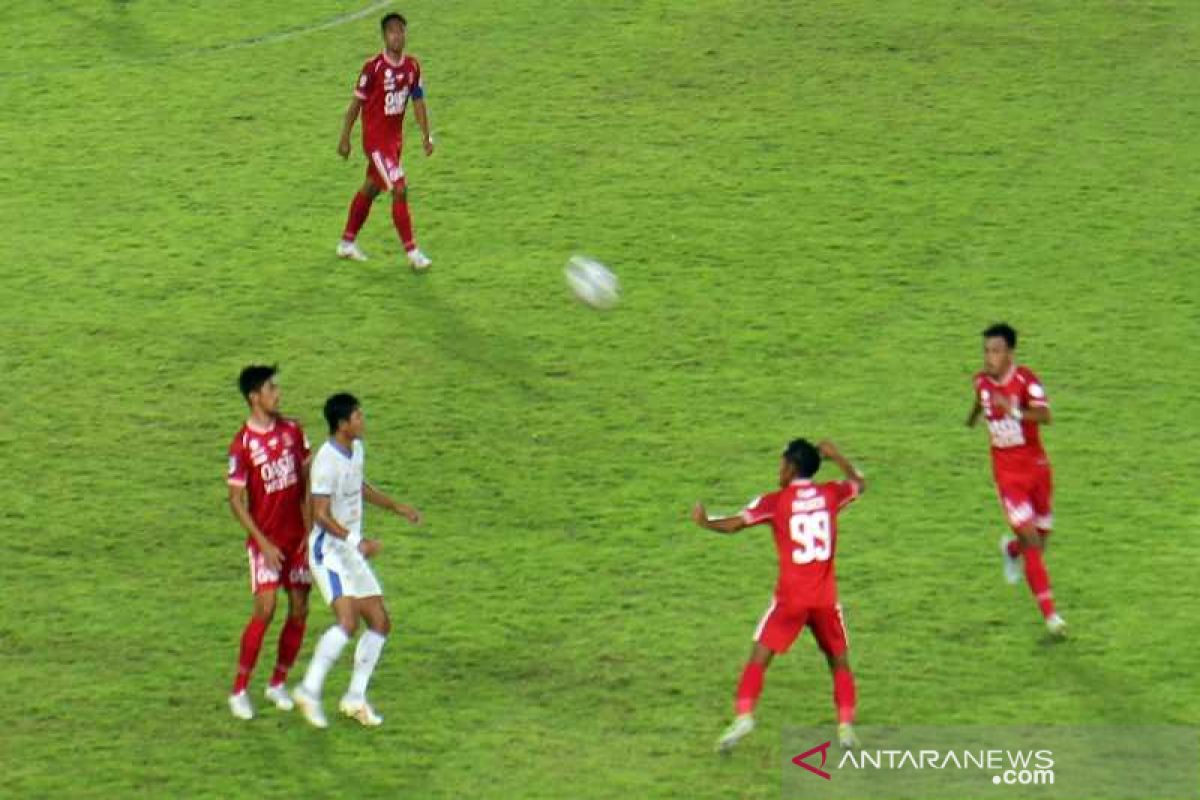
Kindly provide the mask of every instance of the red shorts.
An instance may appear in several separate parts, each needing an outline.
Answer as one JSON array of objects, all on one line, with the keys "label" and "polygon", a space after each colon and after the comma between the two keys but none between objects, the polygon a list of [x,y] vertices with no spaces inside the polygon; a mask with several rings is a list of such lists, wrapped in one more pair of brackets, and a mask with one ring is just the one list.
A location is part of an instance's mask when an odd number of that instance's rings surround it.
[{"label": "red shorts", "polygon": [[265,562],[265,558],[252,540],[247,545],[250,570],[250,587],[253,594],[277,590],[281,587],[287,589],[311,586],[312,580],[307,561],[307,549],[302,543],[289,554],[285,554],[280,571],[270,569]]},{"label": "red shorts", "polygon": [[372,148],[366,150],[368,162],[366,172],[367,178],[380,188],[389,191],[398,186],[403,188],[405,184],[405,177],[400,158],[401,146],[398,142],[395,146]]},{"label": "red shorts", "polygon": [[1047,463],[1019,471],[994,472],[999,498],[1009,523],[1015,531],[1032,522],[1037,529],[1048,532],[1052,527],[1052,503],[1053,485],[1051,469]]},{"label": "red shorts", "polygon": [[754,635],[754,640],[776,653],[785,653],[807,625],[811,628],[815,640],[825,654],[834,657],[844,654],[848,648],[848,636],[840,603],[833,606],[816,607],[790,605],[776,596],[759,623]]}]

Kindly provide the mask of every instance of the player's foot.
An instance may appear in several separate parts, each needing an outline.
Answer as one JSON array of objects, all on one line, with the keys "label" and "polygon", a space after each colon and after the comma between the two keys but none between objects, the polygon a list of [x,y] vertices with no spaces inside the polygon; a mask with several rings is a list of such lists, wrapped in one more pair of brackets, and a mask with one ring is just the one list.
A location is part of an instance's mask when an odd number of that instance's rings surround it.
[{"label": "player's foot", "polygon": [[366,255],[358,246],[356,242],[352,241],[340,240],[336,249],[336,254],[340,258],[361,262],[369,260]]},{"label": "player's foot", "polygon": [[1007,583],[1014,585],[1020,583],[1023,577],[1023,570],[1020,556],[1014,557],[1009,554],[1008,546],[1010,542],[1015,541],[1015,537],[1011,535],[1003,535],[1000,541],[1000,547],[1002,558],[1004,576]]},{"label": "player's foot", "polygon": [[255,715],[253,707],[248,696],[247,692],[244,690],[235,694],[229,696],[228,701],[231,713],[238,719],[247,720],[253,719]]},{"label": "player's foot", "polygon": [[1061,638],[1066,638],[1067,634],[1067,623],[1062,617],[1055,613],[1046,618],[1045,622],[1047,629],[1051,635]]},{"label": "player's foot", "polygon": [[407,251],[406,255],[410,265],[414,271],[422,271],[430,267],[432,263],[431,259],[424,254],[418,247]]},{"label": "player's foot", "polygon": [[292,697],[308,722],[315,727],[324,729],[329,726],[323,710],[320,699],[309,694],[301,684],[296,686],[292,691]]},{"label": "player's foot", "polygon": [[730,752],[739,742],[755,729],[755,721],[749,713],[736,717],[734,721],[724,732],[717,743],[717,752],[724,754]]},{"label": "player's foot", "polygon": [[267,700],[271,701],[279,710],[286,711],[291,711],[295,705],[284,684],[268,686],[264,694]]},{"label": "player's foot", "polygon": [[339,704],[339,710],[346,716],[356,720],[365,726],[372,727],[382,725],[383,721],[382,716],[378,715],[364,697],[354,697],[347,695],[342,698]]},{"label": "player's foot", "polygon": [[853,728],[851,723],[846,722],[838,724],[837,734],[839,745],[843,750],[857,749],[859,746],[859,742]]}]

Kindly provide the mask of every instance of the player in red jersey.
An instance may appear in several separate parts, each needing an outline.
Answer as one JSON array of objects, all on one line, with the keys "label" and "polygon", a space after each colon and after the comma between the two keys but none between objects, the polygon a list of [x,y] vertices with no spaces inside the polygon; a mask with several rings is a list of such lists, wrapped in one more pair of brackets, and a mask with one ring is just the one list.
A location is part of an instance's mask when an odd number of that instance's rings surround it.
[{"label": "player in red jersey", "polygon": [[356,236],[368,217],[374,199],[384,190],[392,193],[392,217],[413,270],[425,270],[432,262],[416,245],[408,203],[406,182],[401,160],[404,115],[410,98],[422,133],[424,153],[428,156],[435,150],[425,102],[421,66],[415,58],[404,53],[407,23],[402,14],[390,13],[383,17],[380,24],[385,46],[382,52],[365,63],[359,75],[353,97],[346,112],[337,151],[345,159],[351,151],[350,134],[360,111],[363,117],[362,134],[363,149],[367,157],[366,179],[351,203],[346,227],[336,250],[337,256],[363,262],[367,257],[356,244]]},{"label": "player in red jersey", "polygon": [[[833,677],[834,701],[838,716],[838,738],[843,749],[857,746],[853,728],[857,692],[848,659],[848,639],[838,598],[834,566],[839,512],[866,489],[865,479],[831,442],[822,442],[818,448],[802,438],[791,441],[780,458],[779,490],[754,499],[738,516],[710,519],[702,503],[694,507],[692,517],[699,526],[716,532],[730,534],[755,525],[771,523],[779,560],[779,576],[771,603],[754,633],[754,644],[736,691],[735,719],[717,743],[719,751],[726,753],[755,728],[753,712],[761,693],[766,670],[776,653],[786,652],[807,624],[825,655]],[[847,480],[819,483],[813,482],[823,456],[837,463]]]},{"label": "player in red jersey", "polygon": [[255,365],[246,367],[239,376],[239,387],[250,408],[250,416],[230,444],[228,473],[229,501],[233,514],[246,531],[253,609],[241,639],[237,673],[229,700],[231,712],[240,719],[253,719],[254,711],[246,690],[266,633],[275,611],[277,589],[283,587],[289,595],[288,617],[280,636],[276,666],[264,695],[280,709],[289,710],[295,705],[285,687],[287,673],[294,663],[304,638],[311,581],[305,547],[307,531],[307,471],[311,448],[299,423],[279,415],[280,391],[275,379],[276,367]]},{"label": "player in red jersey", "polygon": [[974,377],[974,402],[966,423],[973,428],[981,415],[986,419],[990,435],[993,472],[1000,500],[1016,537],[1005,535],[1000,543],[1006,579],[1013,584],[1020,582],[1022,559],[1026,579],[1034,595],[1049,631],[1056,636],[1066,636],[1066,623],[1057,612],[1043,558],[1046,541],[1052,526],[1052,479],[1051,468],[1040,439],[1040,426],[1050,424],[1051,414],[1046,393],[1040,380],[1031,370],[1014,362],[1017,332],[1004,322],[990,326],[982,333],[984,344],[984,369]]}]

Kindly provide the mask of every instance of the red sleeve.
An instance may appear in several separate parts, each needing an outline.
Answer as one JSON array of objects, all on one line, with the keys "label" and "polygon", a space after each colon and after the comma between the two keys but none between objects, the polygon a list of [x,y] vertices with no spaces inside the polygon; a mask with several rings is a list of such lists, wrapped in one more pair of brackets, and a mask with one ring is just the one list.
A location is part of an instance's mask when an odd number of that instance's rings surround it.
[{"label": "red sleeve", "polygon": [[831,491],[836,508],[841,509],[858,498],[860,493],[857,484],[848,480],[840,480],[828,484]]},{"label": "red sleeve", "polygon": [[752,526],[762,524],[773,519],[779,493],[773,492],[753,499],[741,512],[740,516],[745,525]]},{"label": "red sleeve", "polygon": [[227,483],[232,486],[246,486],[249,478],[249,467],[242,441],[242,435],[240,431],[230,445],[228,460]]},{"label": "red sleeve", "polygon": [[308,460],[311,454],[310,443],[306,434],[298,421],[293,421],[293,425],[297,438],[296,448],[300,456],[301,463]]},{"label": "red sleeve", "polygon": [[1049,407],[1049,401],[1044,388],[1039,378],[1031,370],[1025,369],[1024,398],[1023,396],[1024,405],[1030,407]]},{"label": "red sleeve", "polygon": [[360,100],[365,101],[373,87],[374,79],[374,58],[364,64],[356,83],[354,94]]}]

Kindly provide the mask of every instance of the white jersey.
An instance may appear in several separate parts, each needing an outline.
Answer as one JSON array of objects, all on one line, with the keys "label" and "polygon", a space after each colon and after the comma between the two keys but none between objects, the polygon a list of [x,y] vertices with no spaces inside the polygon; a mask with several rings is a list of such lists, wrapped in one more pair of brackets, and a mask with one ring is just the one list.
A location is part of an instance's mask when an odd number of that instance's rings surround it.
[{"label": "white jersey", "polygon": [[[361,441],[356,439],[353,443],[351,452],[347,453],[334,439],[329,439],[319,449],[312,463],[310,471],[310,486],[312,496],[326,496],[330,498],[330,514],[340,524],[350,531],[345,544],[356,548],[362,537],[364,466],[364,449]],[[318,537],[324,530],[314,523],[312,537]]]}]

